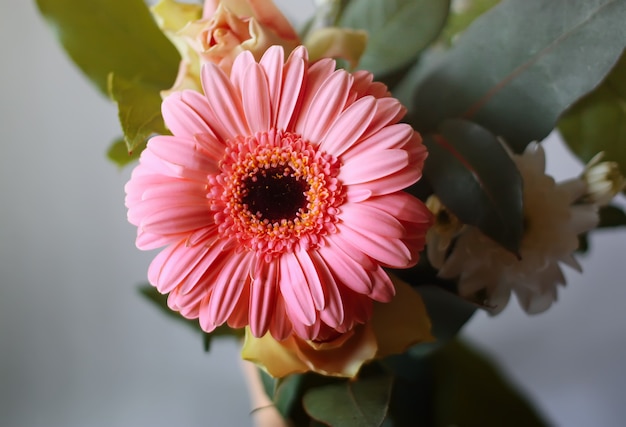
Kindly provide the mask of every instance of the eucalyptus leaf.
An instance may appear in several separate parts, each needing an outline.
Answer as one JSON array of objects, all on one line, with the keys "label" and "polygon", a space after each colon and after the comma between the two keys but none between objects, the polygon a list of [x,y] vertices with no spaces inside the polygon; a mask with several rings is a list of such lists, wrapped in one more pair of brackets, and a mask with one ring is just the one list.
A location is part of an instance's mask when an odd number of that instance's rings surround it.
[{"label": "eucalyptus leaf", "polygon": [[472,22],[481,15],[499,3],[501,0],[465,0],[461,2],[458,2],[459,6],[450,8],[452,9],[445,27],[442,32],[441,37],[442,41],[448,46],[452,45],[456,36],[457,36],[469,27]]},{"label": "eucalyptus leaf", "polygon": [[331,426],[352,427],[378,427],[382,425],[388,410],[392,387],[392,377],[385,374],[378,375],[354,380],[347,380],[324,386],[308,389],[303,398],[303,403],[306,411],[312,418]]},{"label": "eucalyptus leaf", "polygon": [[153,86],[148,86],[136,81],[130,81],[111,73],[109,80],[109,92],[112,99],[117,105],[119,118],[129,155],[139,154],[146,144],[148,138],[154,134],[164,134],[168,133],[161,114],[161,107],[162,99],[159,90]]},{"label": "eucalyptus leaf", "polygon": [[489,360],[477,351],[458,341],[454,341],[433,355],[431,362],[434,379],[433,398],[434,419],[433,426],[493,426],[524,427],[547,426],[547,424],[521,393],[509,383]]},{"label": "eucalyptus leaf", "polygon": [[421,131],[432,131],[446,118],[460,117],[473,120],[506,139],[518,153],[530,142],[543,139],[555,126],[558,116],[580,97],[592,90],[613,67],[626,44],[626,2],[622,0],[503,0],[500,4],[477,19],[459,38],[458,42],[435,64],[430,65],[428,74],[421,82],[414,96],[413,124]]},{"label": "eucalyptus leaf", "polygon": [[242,337],[244,329],[232,329],[225,325],[220,326],[210,333],[206,333],[200,329],[198,321],[194,319],[189,319],[185,318],[178,313],[170,309],[167,304],[167,295],[160,294],[152,285],[141,285],[139,289],[140,294],[162,311],[165,315],[182,323],[190,327],[195,331],[201,333],[203,336],[203,344],[205,351],[209,351],[210,349],[211,340],[218,336]]},{"label": "eucalyptus leaf", "polygon": [[478,227],[483,233],[514,254],[518,254],[523,231],[522,179],[514,162],[499,141],[489,132],[477,124],[456,119],[443,122],[438,134],[424,136],[424,142],[429,151],[429,158],[425,165],[424,174],[435,193],[446,207],[452,211],[463,223]]},{"label": "eucalyptus leaf", "polygon": [[351,0],[343,11],[339,22],[339,26],[367,30],[369,35],[367,47],[360,61],[359,68],[368,70],[377,76],[387,74],[416,58],[421,51],[437,38],[446,21],[450,5],[450,0]]},{"label": "eucalyptus leaf", "polygon": [[600,151],[605,151],[604,160],[610,160],[618,163],[622,172],[626,175],[626,53],[622,53],[621,58],[604,81],[592,92],[577,102],[564,114],[559,123],[559,129],[564,139],[569,146],[582,160],[587,161]]},{"label": "eucalyptus leaf", "polygon": [[103,93],[107,93],[107,79],[111,72],[129,81],[139,80],[144,84],[164,89],[172,85],[176,76],[180,58],[175,48],[158,28],[143,0],[37,0],[37,4],[41,12],[53,28],[69,55],[78,66]]}]

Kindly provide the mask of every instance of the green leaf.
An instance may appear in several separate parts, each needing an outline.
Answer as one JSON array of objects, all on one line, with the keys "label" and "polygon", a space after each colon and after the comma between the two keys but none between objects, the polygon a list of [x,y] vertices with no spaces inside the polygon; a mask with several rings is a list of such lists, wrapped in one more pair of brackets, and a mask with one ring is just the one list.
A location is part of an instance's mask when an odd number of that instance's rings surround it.
[{"label": "green leaf", "polygon": [[176,75],[180,58],[175,48],[158,28],[143,0],[37,0],[37,4],[41,12],[53,28],[71,58],[102,92],[106,94],[108,75],[112,72],[128,81],[138,80],[145,84],[164,89],[172,85]]},{"label": "green leaf", "polygon": [[621,209],[616,206],[611,205],[602,207],[599,211],[600,221],[598,228],[610,228],[615,227],[626,226],[626,213]]},{"label": "green leaf", "polygon": [[499,3],[501,0],[464,0],[458,8],[452,7],[447,23],[442,32],[441,38],[445,44],[449,46],[453,44],[454,38],[468,28],[471,23],[477,18]]},{"label": "green leaf", "polygon": [[303,399],[304,406],[308,414],[313,418],[330,426],[353,427],[378,427],[383,423],[388,409],[392,386],[392,376],[380,374],[375,376],[359,379],[352,381],[348,380],[325,386],[313,388],[306,392]]},{"label": "green leaf", "polygon": [[111,73],[109,80],[109,92],[112,99],[117,104],[120,123],[123,131],[127,149],[128,155],[139,154],[146,144],[148,138],[154,134],[167,134],[168,130],[165,126],[161,113],[161,106],[162,100],[159,90],[153,86],[148,86],[136,81],[132,82]]},{"label": "green leaf", "polygon": [[133,152],[129,153],[128,147],[126,142],[124,138],[119,138],[112,143],[107,151],[107,158],[118,165],[118,166],[123,167],[133,162],[138,159],[141,152],[145,146],[141,146],[135,149]]},{"label": "green leaf", "polygon": [[244,329],[232,329],[225,325],[220,326],[210,333],[206,333],[200,329],[197,319],[189,319],[185,318],[178,313],[170,309],[167,304],[167,295],[160,294],[152,285],[141,285],[139,289],[140,294],[162,311],[167,316],[184,324],[203,335],[203,343],[205,351],[209,352],[210,348],[211,340],[216,337],[220,336],[243,337],[244,333]]},{"label": "green leaf", "polygon": [[341,16],[339,26],[366,30],[369,34],[367,47],[360,61],[359,68],[367,70],[378,76],[386,74],[416,58],[421,51],[437,38],[446,20],[451,0],[352,0],[347,5]]},{"label": "green leaf", "polygon": [[435,193],[446,207],[450,209],[463,223],[476,226],[486,235],[513,253],[518,253],[523,231],[522,179],[515,164],[498,140],[490,133],[478,125],[459,119],[442,122],[439,134],[424,136],[424,142],[429,151],[429,158],[425,165],[424,174]]},{"label": "green leaf", "polygon": [[451,343],[433,355],[431,360],[435,385],[433,390],[434,426],[496,426],[519,427],[548,426],[547,424],[521,394],[511,386],[489,360],[468,346],[457,341]]},{"label": "green leaf", "polygon": [[415,356],[426,354],[434,349],[446,344],[450,340],[456,337],[458,333],[468,320],[472,317],[476,310],[477,306],[467,301],[455,294],[438,286],[419,286],[415,288],[422,297],[432,324],[431,334],[436,338],[435,342],[416,345],[409,350],[409,353]]},{"label": "green leaf", "polygon": [[610,160],[618,163],[622,172],[626,174],[626,53],[622,53],[621,58],[605,80],[592,92],[580,100],[564,114],[559,123],[559,129],[564,139],[569,146],[582,160],[587,161],[600,151],[605,151],[605,160]]},{"label": "green leaf", "polygon": [[520,153],[530,141],[543,139],[555,126],[558,116],[576,100],[594,88],[614,65],[626,44],[626,3],[622,0],[505,0],[477,19],[461,36],[456,45],[435,64],[431,64],[429,75],[422,80],[414,97],[414,124],[420,131],[433,131],[443,119],[454,117],[471,119],[504,138]]}]

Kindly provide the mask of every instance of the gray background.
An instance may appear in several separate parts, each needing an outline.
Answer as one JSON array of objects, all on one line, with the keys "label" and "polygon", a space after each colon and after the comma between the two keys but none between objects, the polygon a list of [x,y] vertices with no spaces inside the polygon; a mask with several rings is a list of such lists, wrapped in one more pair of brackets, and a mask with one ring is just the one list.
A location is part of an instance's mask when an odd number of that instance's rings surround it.
[{"label": "gray background", "polygon": [[[166,318],[138,296],[136,286],[145,281],[146,269],[153,254],[134,249],[135,229],[124,220],[123,189],[130,170],[118,170],[103,157],[109,141],[119,134],[114,107],[91,88],[66,57],[29,0],[2,0],[0,7],[0,135],[2,147],[0,165],[0,427],[135,426],[250,426],[248,397],[239,368],[238,346],[232,341],[219,342],[208,355],[204,353],[198,336]],[[626,419],[626,343],[624,332],[626,317],[626,258],[625,231],[596,233],[591,240],[593,255],[582,258],[585,275],[566,270],[569,286],[560,293],[560,302],[543,315],[528,318],[513,303],[497,319],[478,314],[465,329],[465,334],[496,357],[498,362],[557,426],[618,426]],[[580,167],[554,139],[548,144],[550,169],[564,178],[579,172]],[[291,12],[311,3],[281,1]]]}]

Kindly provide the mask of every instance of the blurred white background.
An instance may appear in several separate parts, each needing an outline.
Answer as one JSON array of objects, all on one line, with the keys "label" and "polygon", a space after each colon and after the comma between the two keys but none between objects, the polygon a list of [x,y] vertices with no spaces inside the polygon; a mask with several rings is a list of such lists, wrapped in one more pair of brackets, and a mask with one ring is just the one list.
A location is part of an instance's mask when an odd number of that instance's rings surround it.
[{"label": "blurred white background", "polygon": [[[119,134],[114,106],[98,94],[67,58],[52,33],[37,13],[32,0],[2,0],[0,7],[0,41],[2,60],[0,70],[0,133],[2,148],[0,159],[0,427],[250,426],[248,395],[239,368],[238,348],[234,341],[218,341],[209,354],[203,353],[200,336],[165,317],[139,296],[136,286],[143,283],[152,254],[139,252],[134,246],[135,229],[125,221],[123,186],[131,171],[117,169],[103,156],[110,141]],[[597,232],[591,240],[594,255],[582,257],[584,276],[568,270],[568,287],[561,292],[559,302],[544,315],[528,318],[513,303],[497,319],[478,314],[465,329],[465,334],[491,353],[555,426],[619,426],[626,420],[626,285],[626,231]],[[548,144],[550,168],[561,178],[577,174],[581,167],[554,141]],[[310,10],[311,1],[290,2],[280,1],[292,17],[300,7]]]}]

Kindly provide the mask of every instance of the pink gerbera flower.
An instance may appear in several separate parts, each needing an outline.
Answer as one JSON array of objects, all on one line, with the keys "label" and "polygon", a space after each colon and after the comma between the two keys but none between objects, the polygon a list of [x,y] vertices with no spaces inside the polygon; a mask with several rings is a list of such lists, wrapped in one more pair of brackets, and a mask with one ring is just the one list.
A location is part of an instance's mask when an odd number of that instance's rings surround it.
[{"label": "pink gerbera flower", "polygon": [[129,222],[138,226],[137,246],[142,250],[167,246],[154,260],[149,269],[149,280],[161,293],[169,293],[168,305],[188,318],[199,318],[202,329],[209,332],[225,322],[234,329],[248,325],[257,338],[269,331],[278,340],[294,333],[305,339],[330,339],[329,331],[345,332],[370,318],[373,300],[387,302],[394,296],[394,286],[382,267],[403,268],[414,265],[424,244],[424,234],[430,223],[430,214],[420,201],[400,190],[419,180],[426,152],[419,135],[408,125],[398,123],[405,110],[368,72],[351,73],[335,69],[335,62],[328,58],[309,65],[305,48],[297,48],[285,62],[283,49],[276,46],[269,49],[257,64],[250,52],[242,52],[235,60],[229,76],[213,63],[203,66],[202,83],[205,95],[194,91],[175,92],[163,101],[163,118],[174,135],[152,137],[126,187]]}]

